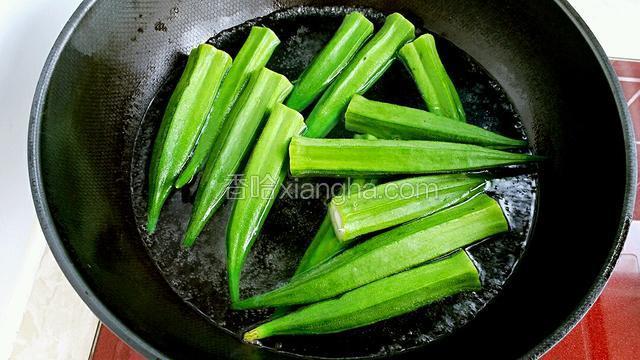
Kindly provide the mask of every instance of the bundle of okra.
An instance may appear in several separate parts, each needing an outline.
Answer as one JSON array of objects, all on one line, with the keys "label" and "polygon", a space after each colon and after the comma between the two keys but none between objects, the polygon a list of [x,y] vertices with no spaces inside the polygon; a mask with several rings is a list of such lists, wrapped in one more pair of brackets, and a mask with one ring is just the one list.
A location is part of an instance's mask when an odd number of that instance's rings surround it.
[{"label": "bundle of okra", "polygon": [[[503,150],[527,147],[527,141],[512,139],[467,123],[461,100],[439,57],[433,36],[426,34],[414,39],[414,25],[398,13],[391,14],[373,37],[374,25],[359,12],[347,14],[338,30],[295,83],[265,67],[280,41],[273,30],[255,25],[235,58],[207,43],[194,49],[166,109],[155,143],[150,168],[148,232],[154,233],[161,208],[173,188],[182,188],[202,171],[190,220],[183,243],[190,247],[223,201],[224,196],[245,158],[249,158],[242,173],[245,178],[276,179],[264,194],[236,198],[227,229],[227,262],[232,308],[277,307],[276,317],[244,334],[247,341],[283,334],[316,334],[337,332],[371,324],[412,310],[450,295],[481,288],[478,270],[463,248],[480,240],[510,229],[499,204],[483,192],[488,175],[466,174],[471,171],[536,161],[540,157]],[[270,292],[241,300],[239,290],[240,275],[246,258],[289,171],[292,176],[330,176],[346,178],[350,186],[330,202],[327,213],[292,279],[286,284]],[[362,96],[380,77],[398,56],[415,81],[428,111],[369,100]],[[343,117],[346,129],[357,134],[351,139],[323,139]],[[421,175],[384,183],[384,176]],[[374,231],[379,234],[349,248],[351,243]],[[255,183],[247,181],[239,186],[248,194]],[[305,121],[300,112],[314,104]],[[404,187],[413,189],[409,196],[400,192]]]}]

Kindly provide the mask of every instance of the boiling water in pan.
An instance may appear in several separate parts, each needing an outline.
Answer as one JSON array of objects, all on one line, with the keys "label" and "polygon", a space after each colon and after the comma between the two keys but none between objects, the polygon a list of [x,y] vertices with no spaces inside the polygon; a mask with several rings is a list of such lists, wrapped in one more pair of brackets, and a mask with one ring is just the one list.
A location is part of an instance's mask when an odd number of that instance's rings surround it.
[{"label": "boiling water in pan", "polygon": [[[402,351],[426,343],[451,332],[471,320],[500,290],[512,272],[524,250],[533,217],[537,188],[535,175],[525,175],[517,167],[498,171],[499,178],[489,183],[488,192],[501,202],[512,228],[511,232],[472,246],[469,250],[481,271],[484,288],[480,291],[454,296],[406,315],[363,328],[332,335],[276,337],[262,341],[261,345],[281,351],[310,356],[336,357],[378,355]],[[152,143],[168,99],[184,66],[184,61],[159,92],[143,119],[135,145],[131,180],[132,200],[137,224],[150,256],[175,292],[214,323],[238,336],[253,324],[265,320],[270,310],[232,311],[229,307],[225,262],[225,228],[230,209],[230,202],[226,202],[212,219],[193,248],[184,250],[180,245],[191,212],[196,186],[191,186],[173,193],[164,206],[157,231],[152,237],[145,233],[147,194],[147,172]],[[243,297],[272,289],[289,278],[325,214],[327,197],[322,195],[319,199],[282,198],[277,201],[246,263],[241,286]],[[274,30],[282,42],[267,66],[295,80],[337,28],[349,8],[311,8],[305,7],[282,11],[249,22],[215,35],[210,42],[234,55],[242,44],[252,25],[264,25]],[[442,38],[437,38],[440,54],[459,92],[471,123],[511,137],[523,138],[519,117],[502,89],[482,67],[462,51]],[[425,107],[414,84],[402,65],[397,61],[366,95],[370,98],[416,107]],[[385,18],[382,13],[359,8],[379,27]],[[352,137],[344,128],[337,128],[330,137]],[[421,24],[408,14],[404,14],[417,25]],[[296,185],[295,179],[287,179],[288,185]],[[417,26],[418,35],[426,31]]]}]

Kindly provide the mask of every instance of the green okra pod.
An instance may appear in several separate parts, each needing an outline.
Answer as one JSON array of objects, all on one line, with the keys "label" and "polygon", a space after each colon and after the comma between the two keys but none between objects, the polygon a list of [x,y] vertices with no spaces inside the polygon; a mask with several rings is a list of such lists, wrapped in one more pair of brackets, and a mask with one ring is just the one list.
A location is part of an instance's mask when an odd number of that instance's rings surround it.
[{"label": "green okra pod", "polygon": [[191,217],[183,243],[186,246],[191,246],[206,224],[222,203],[225,193],[255,138],[264,121],[265,115],[269,114],[274,105],[281,102],[288,94],[292,87],[291,83],[282,75],[265,68],[254,74],[241,95],[224,125],[220,138],[220,149],[215,156],[209,157],[198,187]]},{"label": "green okra pod", "polygon": [[439,115],[456,120],[462,121],[466,121],[466,115],[458,94],[438,55],[434,37],[430,34],[424,34],[413,41],[403,46],[399,51],[399,56],[413,77],[424,101],[430,112]]},{"label": "green okra pod", "polygon": [[304,137],[294,137],[289,146],[290,162],[290,170],[293,176],[370,176],[394,174],[426,174],[467,171],[493,168],[508,165],[527,163],[541,160],[541,157],[525,154],[507,152],[474,145],[431,141],[399,140],[379,140],[371,141],[352,139],[316,139]]},{"label": "green okra pod", "polygon": [[229,280],[229,287],[232,301],[237,301],[239,297],[239,286],[241,271],[246,258],[265,221],[268,214],[276,198],[288,170],[286,159],[289,141],[295,135],[299,135],[305,128],[304,118],[296,111],[281,104],[276,104],[250,156],[244,171],[244,177],[239,186],[237,197],[234,203],[227,229],[227,265]]},{"label": "green okra pod", "polygon": [[386,183],[365,191],[337,196],[332,200],[329,206],[329,211],[336,236],[341,242],[348,242],[361,235],[388,228],[431,214],[471,198],[484,190],[485,177],[476,175],[456,174],[436,175],[404,179]]},{"label": "green okra pod", "polygon": [[161,123],[159,132],[154,143],[149,174],[149,199],[147,232],[154,233],[161,209],[169,194],[177,177],[191,154],[196,143],[200,132],[206,121],[207,114],[218,92],[219,87],[231,64],[232,60],[228,54],[208,44],[202,44],[191,51],[184,71],[169,101]]},{"label": "green okra pod", "polygon": [[408,269],[493,235],[508,231],[508,223],[498,203],[487,195],[481,194],[466,202],[398,227],[374,237],[345,251],[329,260],[305,272],[293,277],[290,282],[272,291],[243,300],[232,305],[235,309],[243,309],[303,304],[315,302],[330,298],[380,279]]},{"label": "green okra pod", "polygon": [[230,69],[210,110],[207,121],[201,132],[198,142],[189,161],[176,181],[176,187],[180,188],[189,183],[205,164],[208,157],[212,150],[224,123],[252,74],[265,66],[280,41],[273,31],[265,27],[253,26],[245,42],[237,54]]},{"label": "green okra pod", "polygon": [[500,149],[517,148],[527,147],[527,141],[509,138],[461,121],[455,121],[426,111],[393,104],[369,100],[356,94],[352,99],[345,114],[345,125],[348,130],[359,132],[366,132],[372,134],[381,139],[428,140],[472,144]]},{"label": "green okra pod", "polygon": [[383,26],[358,52],[349,64],[326,90],[309,115],[307,121],[308,129],[304,136],[315,137],[325,137],[338,122],[347,106],[349,101],[354,94],[362,94],[374,84],[386,70],[395,58],[395,54],[399,48],[414,37],[414,25],[397,12],[387,17]]},{"label": "green okra pod", "polygon": [[365,326],[413,311],[428,304],[464,291],[475,291],[481,289],[480,276],[473,262],[464,250],[460,250],[447,257],[373,282],[346,293],[339,297],[310,305],[284,316],[260,325],[244,334],[244,341],[253,341],[277,335],[321,334],[334,333]]},{"label": "green okra pod", "polygon": [[373,33],[373,24],[365,16],[358,12],[353,12],[346,15],[341,25],[331,39],[318,55],[314,58],[311,64],[296,82],[293,90],[286,102],[286,105],[298,111],[304,110],[322,93],[347,65],[362,45]]}]

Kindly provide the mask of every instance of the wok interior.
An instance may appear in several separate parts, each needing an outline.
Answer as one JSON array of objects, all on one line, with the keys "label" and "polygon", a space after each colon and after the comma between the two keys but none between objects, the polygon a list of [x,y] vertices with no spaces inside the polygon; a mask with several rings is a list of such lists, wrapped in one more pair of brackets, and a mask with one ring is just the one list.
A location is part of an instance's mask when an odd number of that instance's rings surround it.
[{"label": "wok interior", "polygon": [[[169,357],[212,356],[272,358],[278,354],[240,343],[234,336],[214,326],[172,291],[148,256],[137,228],[131,202],[132,187],[143,185],[130,183],[134,143],[146,108],[181,59],[180,55],[221,30],[279,9],[297,5],[354,5],[345,1],[308,1],[248,2],[226,1],[167,1],[150,4],[124,0],[96,2],[79,23],[57,61],[46,96],[41,131],[41,169],[46,198],[57,231],[78,273],[111,313],[153,348]],[[497,80],[509,96],[523,122],[525,132],[536,152],[547,156],[540,173],[540,195],[534,232],[519,268],[498,298],[468,325],[445,338],[415,350],[429,356],[479,356],[516,357],[529,352],[565,322],[589,292],[618,242],[617,233],[625,198],[626,165],[624,137],[615,100],[597,59],[577,31],[555,3],[530,1],[520,3],[468,1],[415,1],[357,1],[357,5],[388,12],[401,11],[417,24],[443,36],[477,60]]]},{"label": "wok interior", "polygon": [[[486,191],[501,203],[511,226],[511,231],[467,248],[478,268],[484,285],[481,290],[453,296],[405,315],[353,330],[321,336],[283,336],[260,340],[261,345],[275,350],[307,356],[334,358],[393,354],[431,342],[454,331],[468,322],[498,294],[522,254],[532,221],[537,186],[534,166],[529,169],[513,168],[496,172]],[[170,96],[185,64],[179,63],[154,98],[141,123],[135,143],[131,168],[131,199],[137,226],[150,256],[166,280],[177,294],[217,325],[239,336],[248,329],[266,320],[273,310],[236,311],[231,309],[227,281],[225,237],[232,201],[227,201],[213,217],[193,248],[185,249],[181,244],[191,214],[196,186],[172,193],[165,204],[157,231],[149,236],[145,228],[147,213],[148,164],[152,146]],[[245,263],[240,289],[243,297],[266,292],[287,281],[292,275],[326,213],[327,191],[321,191],[311,199],[304,189],[321,184],[341,184],[335,179],[307,179],[290,177],[268,217]],[[217,47],[232,52],[240,47],[253,25],[259,24],[275,31],[282,42],[266,66],[295,80],[340,24],[346,14],[354,9],[350,7],[295,7],[276,12],[220,32],[210,41]],[[514,138],[523,137],[519,117],[502,89],[484,70],[482,66],[444,39],[439,39],[439,52],[465,104],[469,122]],[[395,62],[366,94],[369,98],[417,107],[425,106],[408,72],[400,62]],[[358,9],[379,26],[384,22],[384,14],[372,9]],[[328,137],[352,137],[340,122]]]}]

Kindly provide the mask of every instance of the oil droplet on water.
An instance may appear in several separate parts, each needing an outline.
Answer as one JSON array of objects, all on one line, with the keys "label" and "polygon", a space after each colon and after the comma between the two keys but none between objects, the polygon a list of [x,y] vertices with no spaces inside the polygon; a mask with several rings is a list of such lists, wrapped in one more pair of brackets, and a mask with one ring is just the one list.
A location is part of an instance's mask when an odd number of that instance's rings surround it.
[{"label": "oil droplet on water", "polygon": [[[480,270],[484,288],[480,291],[453,296],[406,315],[365,327],[336,334],[317,336],[283,336],[266,339],[256,344],[280,351],[308,356],[335,357],[367,356],[395,353],[426,344],[453,331],[469,321],[496,296],[513,271],[524,250],[531,225],[537,190],[537,176],[525,174],[518,166],[494,172],[495,179],[488,184],[487,192],[499,201],[509,221],[511,231],[470,247],[468,251]],[[152,237],[145,234],[147,188],[146,171],[154,136],[171,93],[184,66],[182,62],[172,73],[167,75],[168,80],[149,107],[136,138],[131,140],[134,149],[131,167],[131,200],[141,237],[149,255],[174,291],[216,325],[239,336],[253,325],[267,319],[272,310],[233,311],[229,307],[226,270],[225,232],[231,204],[227,201],[214,216],[192,248],[187,250],[180,245],[190,216],[195,189],[193,184],[185,190],[173,192],[163,208],[157,232]],[[243,297],[269,290],[282,284],[288,280],[326,213],[326,199],[300,199],[281,197],[275,204],[248,258],[242,275],[241,292]],[[353,9],[339,7],[319,8],[302,7],[278,12],[219,33],[209,42],[234,54],[241,45],[252,25],[259,24],[272,28],[282,41],[267,66],[291,79],[297,78],[339,25],[344,15]],[[514,138],[525,138],[519,117],[500,86],[470,57],[442,38],[437,38],[439,51],[465,106],[469,122]],[[420,108],[424,105],[410,76],[398,62],[366,93],[367,97]],[[359,9],[379,27],[384,19],[383,14],[367,9]],[[334,137],[353,137],[339,125],[329,136]],[[288,185],[296,185],[292,179],[287,179]]]}]

